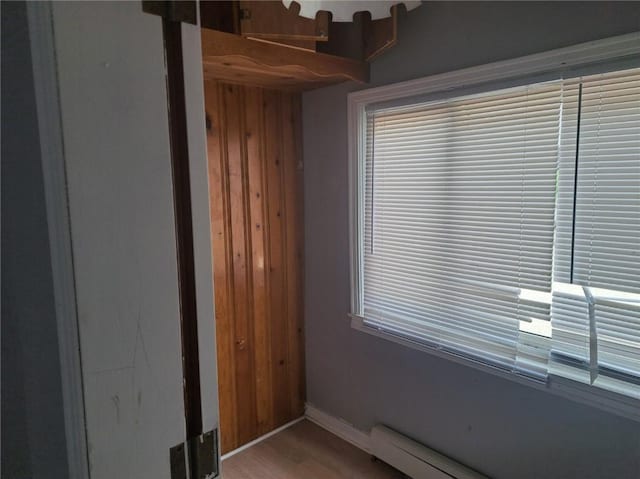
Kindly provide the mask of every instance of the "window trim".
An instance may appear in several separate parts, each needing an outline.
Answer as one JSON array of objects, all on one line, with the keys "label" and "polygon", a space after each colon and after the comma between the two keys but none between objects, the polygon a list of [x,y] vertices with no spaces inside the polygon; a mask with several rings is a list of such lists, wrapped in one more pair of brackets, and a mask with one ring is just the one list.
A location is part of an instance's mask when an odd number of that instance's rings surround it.
[{"label": "window trim", "polygon": [[612,62],[636,55],[640,48],[640,31],[632,33],[512,59],[358,91],[348,94],[348,160],[350,269],[351,327],[356,330],[502,377],[541,390],[547,391],[640,422],[640,401],[616,393],[551,375],[545,383],[511,373],[448,351],[441,350],[382,331],[364,324],[362,317],[352,312],[361,311],[363,286],[363,263],[362,246],[364,205],[362,200],[364,188],[364,164],[366,140],[366,107],[371,104],[429,94],[440,93],[478,86],[489,82],[506,81],[548,74],[564,75],[573,70],[604,62]]}]

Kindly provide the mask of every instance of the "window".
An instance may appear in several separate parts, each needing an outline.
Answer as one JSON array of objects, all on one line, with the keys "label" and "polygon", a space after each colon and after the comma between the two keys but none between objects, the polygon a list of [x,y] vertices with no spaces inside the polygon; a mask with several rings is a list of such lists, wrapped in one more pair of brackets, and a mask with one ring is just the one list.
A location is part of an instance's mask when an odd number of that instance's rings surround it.
[{"label": "window", "polygon": [[356,115],[361,140],[357,146],[357,163],[353,168],[353,314],[364,326],[380,333],[544,383],[552,376],[640,399],[640,68],[628,68],[583,76],[550,74],[544,80],[507,88],[481,86],[482,93],[442,95],[436,88],[426,94],[361,100]]},{"label": "window", "polygon": [[549,324],[556,180],[562,89],[560,81],[406,107],[368,111],[363,250],[363,316],[368,324],[394,333],[407,336],[509,369],[517,367],[524,373],[543,375],[545,357],[532,362],[525,351],[518,352],[520,324],[538,322]]},{"label": "window", "polygon": [[567,81],[562,145],[559,160],[556,248],[553,300],[551,310],[552,340],[550,373],[562,376],[640,398],[640,68]]}]

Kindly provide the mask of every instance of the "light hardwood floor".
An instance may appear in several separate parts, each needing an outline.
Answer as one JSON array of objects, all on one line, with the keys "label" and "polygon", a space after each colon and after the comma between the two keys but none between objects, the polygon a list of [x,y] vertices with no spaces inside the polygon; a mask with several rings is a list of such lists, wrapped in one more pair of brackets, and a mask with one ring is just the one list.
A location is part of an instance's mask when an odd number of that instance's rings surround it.
[{"label": "light hardwood floor", "polygon": [[373,462],[368,454],[307,420],[303,420],[281,432],[229,458],[222,462],[222,479],[400,479],[406,476],[380,461]]}]

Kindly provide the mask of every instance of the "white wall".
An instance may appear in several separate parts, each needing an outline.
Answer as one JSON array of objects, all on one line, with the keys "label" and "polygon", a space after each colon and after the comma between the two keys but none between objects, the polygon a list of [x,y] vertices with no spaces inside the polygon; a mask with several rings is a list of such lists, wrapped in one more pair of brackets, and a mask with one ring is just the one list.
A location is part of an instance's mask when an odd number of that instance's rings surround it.
[{"label": "white wall", "polygon": [[[303,101],[305,180],[305,288],[307,396],[310,403],[365,430],[380,421],[494,478],[640,478],[640,423],[634,422],[444,360],[351,329],[347,315],[349,307],[349,283],[346,94],[363,86],[345,84],[305,93]],[[372,85],[379,85],[477,65],[640,30],[640,3],[568,2],[521,2],[487,3],[428,2],[409,14],[401,23],[399,44],[372,64]]]}]

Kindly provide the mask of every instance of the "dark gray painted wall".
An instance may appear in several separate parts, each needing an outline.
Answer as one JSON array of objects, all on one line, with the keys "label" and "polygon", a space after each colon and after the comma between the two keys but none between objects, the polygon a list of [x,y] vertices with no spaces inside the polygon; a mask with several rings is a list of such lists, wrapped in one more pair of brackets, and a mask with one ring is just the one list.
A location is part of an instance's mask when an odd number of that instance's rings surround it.
[{"label": "dark gray painted wall", "polygon": [[[495,478],[640,478],[640,424],[580,404],[382,340],[350,328],[347,314],[349,307],[349,276],[346,93],[361,87],[345,84],[305,93],[303,103],[305,176],[306,328],[307,395],[309,403],[366,431],[377,422],[386,424]],[[516,2],[494,3],[426,3],[401,21],[399,45],[372,64],[372,84],[379,85],[548,50],[577,43],[640,30],[640,3],[536,3]]]},{"label": "dark gray painted wall", "polygon": [[2,478],[13,479],[33,478],[62,479],[68,477],[56,324],[44,192],[25,3],[1,2],[2,29],[1,190],[1,280],[2,404]]}]

